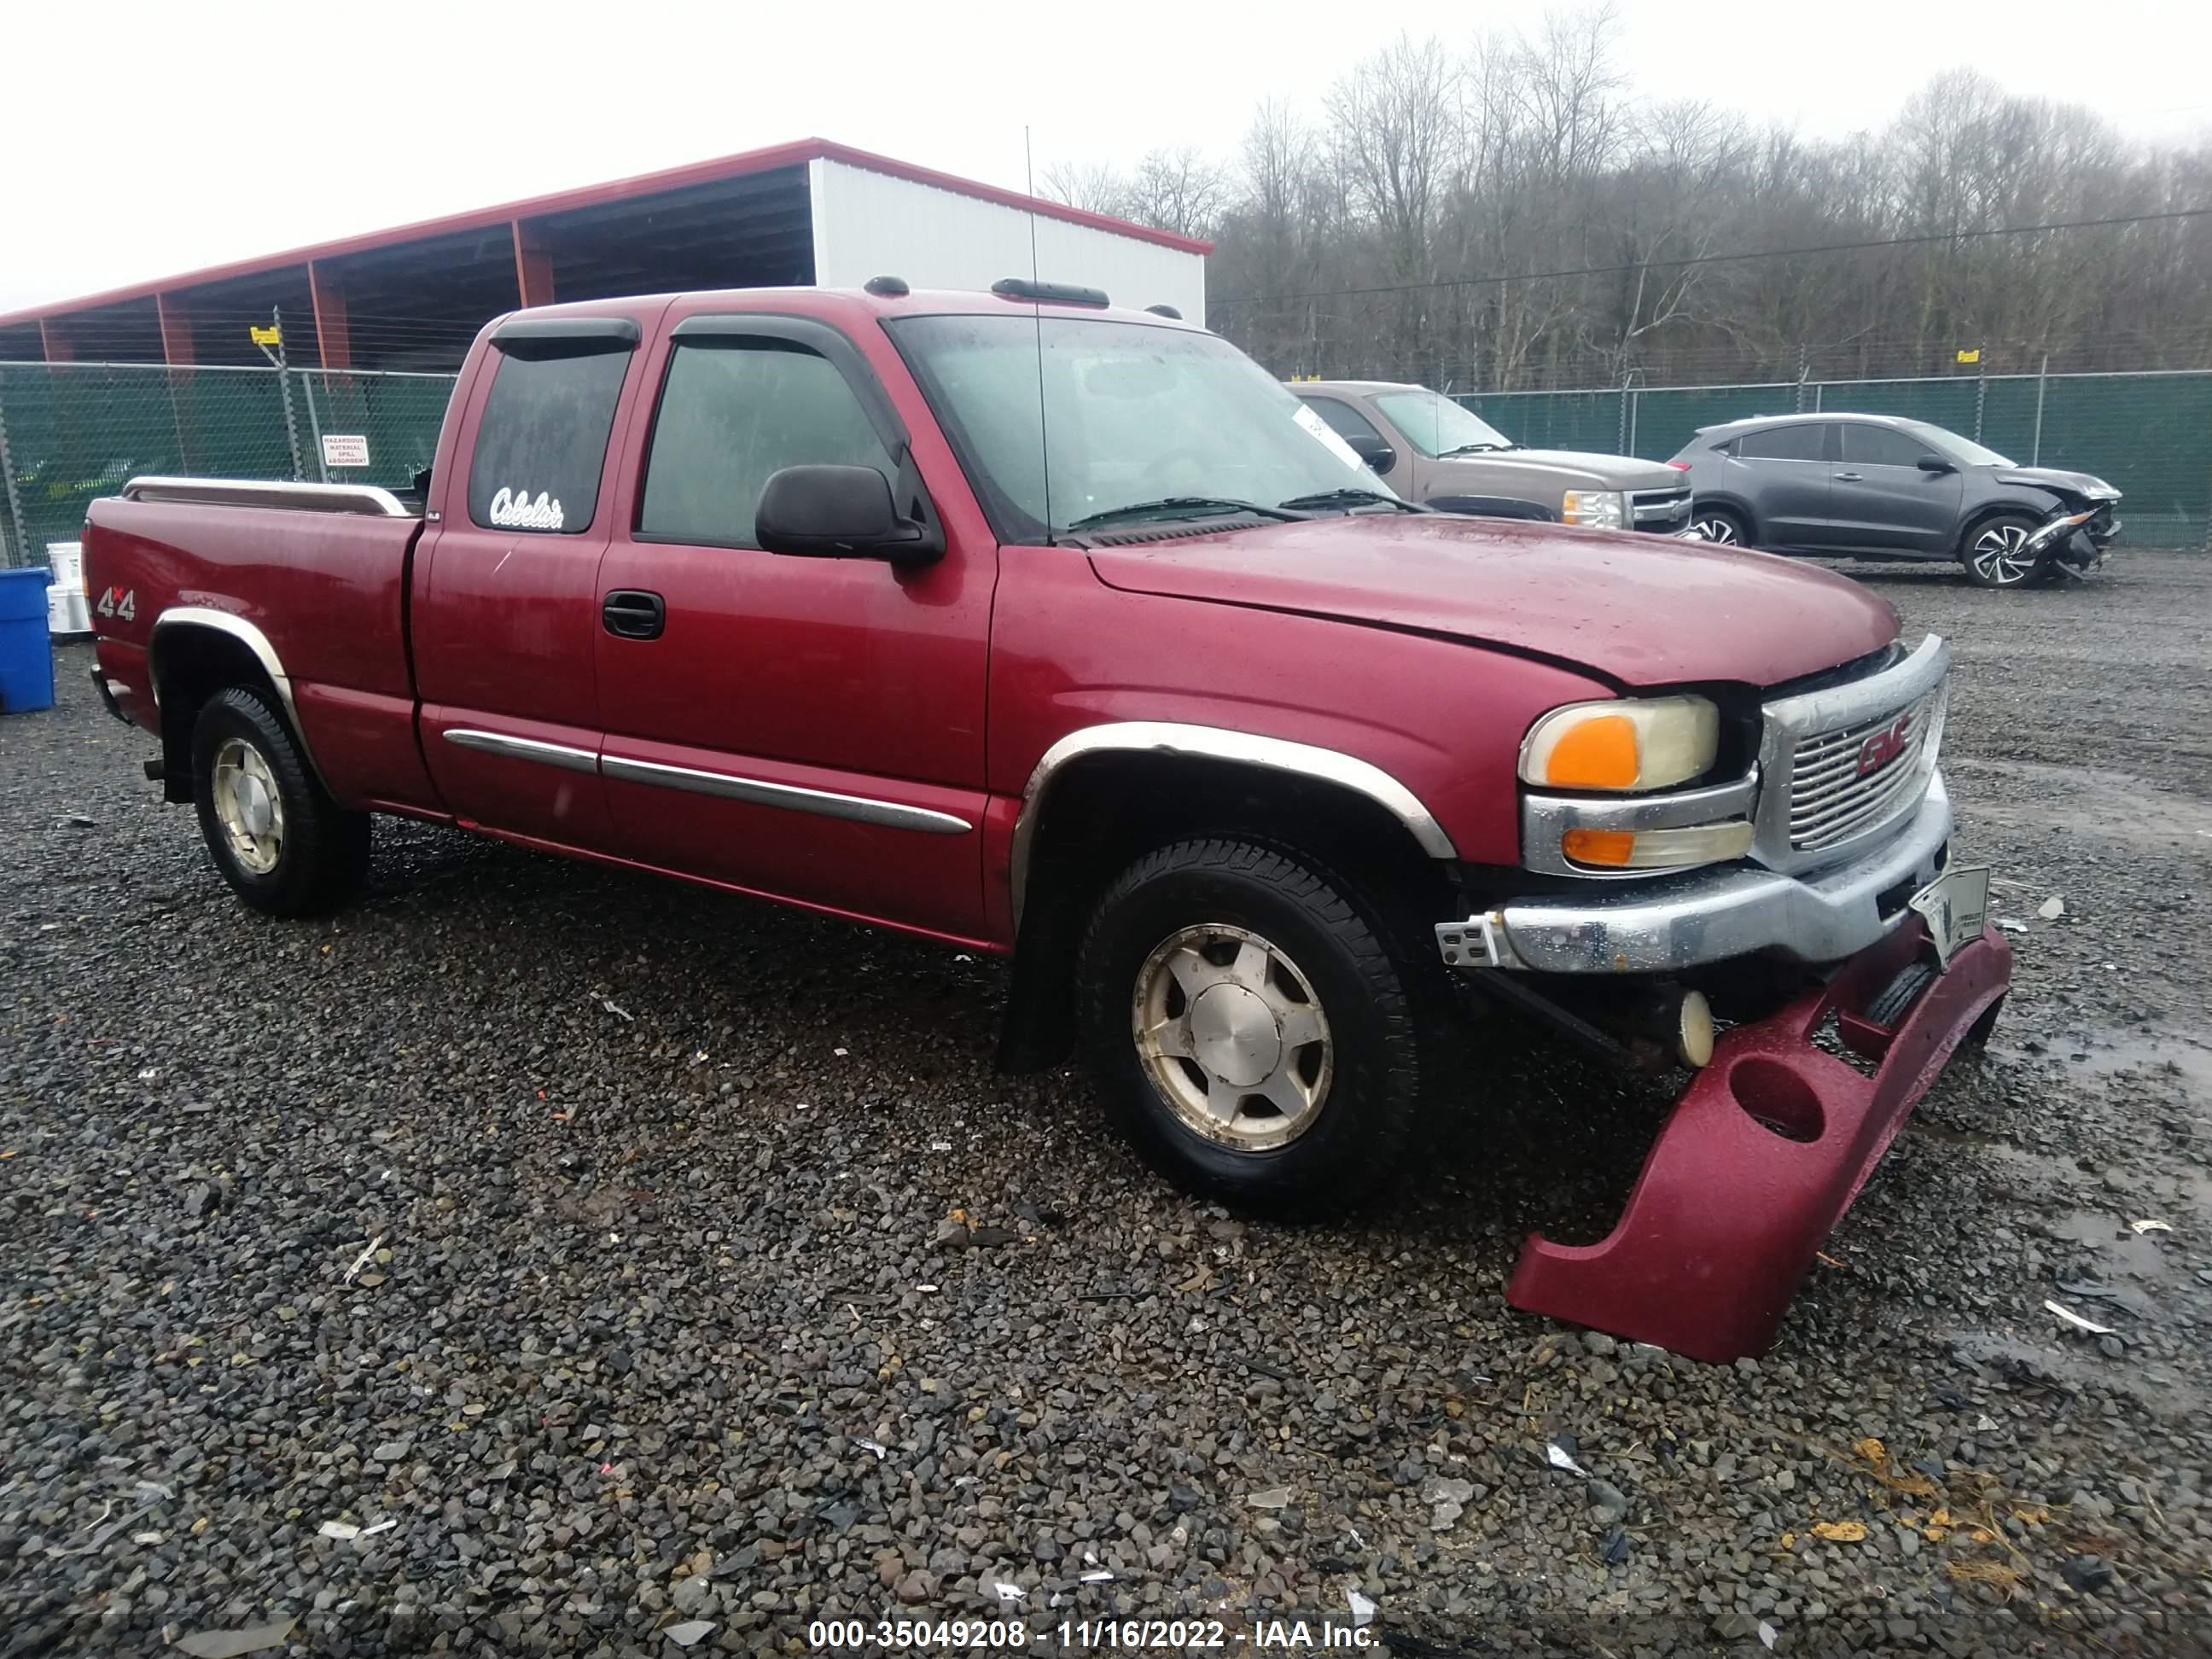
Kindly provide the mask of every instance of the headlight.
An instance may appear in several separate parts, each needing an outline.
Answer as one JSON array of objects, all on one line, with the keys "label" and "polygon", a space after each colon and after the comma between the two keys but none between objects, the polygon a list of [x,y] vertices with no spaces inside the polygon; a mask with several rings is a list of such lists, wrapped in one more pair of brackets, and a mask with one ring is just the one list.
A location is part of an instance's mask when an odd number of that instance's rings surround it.
[{"label": "headlight", "polygon": [[1719,722],[1717,706],[1704,697],[1677,696],[1647,700],[1620,700],[1568,705],[1551,711],[1534,724],[1521,748],[1520,775],[1524,781],[1544,787],[1622,792],[1663,788],[1696,779],[1711,768],[1717,758]]},{"label": "headlight", "polygon": [[1589,527],[1620,529],[1627,522],[1625,495],[1617,491],[1568,491],[1565,493],[1562,506],[1562,522]]}]

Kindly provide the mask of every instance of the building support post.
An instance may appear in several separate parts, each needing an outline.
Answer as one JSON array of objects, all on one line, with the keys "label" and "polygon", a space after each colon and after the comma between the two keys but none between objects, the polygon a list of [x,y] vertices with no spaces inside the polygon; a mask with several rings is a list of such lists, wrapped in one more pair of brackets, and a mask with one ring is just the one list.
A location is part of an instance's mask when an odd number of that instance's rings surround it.
[{"label": "building support post", "polygon": [[510,222],[514,252],[519,301],[524,308],[552,304],[555,299],[553,269],[550,252],[539,228],[518,219]]},{"label": "building support post", "polygon": [[343,288],[335,274],[325,268],[319,261],[310,260],[307,266],[311,303],[317,335],[319,366],[326,371],[352,368],[348,313]]}]

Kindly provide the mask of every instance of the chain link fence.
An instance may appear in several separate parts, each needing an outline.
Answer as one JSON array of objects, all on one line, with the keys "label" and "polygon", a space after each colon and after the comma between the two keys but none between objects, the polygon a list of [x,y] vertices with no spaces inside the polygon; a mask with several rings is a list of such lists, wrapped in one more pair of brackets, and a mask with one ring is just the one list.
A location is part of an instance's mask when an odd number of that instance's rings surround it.
[{"label": "chain link fence", "polygon": [[[77,541],[88,505],[139,475],[158,474],[366,483],[401,489],[430,463],[454,377],[447,374],[103,364],[0,363],[0,562],[44,564],[48,543]],[[367,465],[334,465],[362,455]]]},{"label": "chain link fence", "polygon": [[1513,440],[1534,447],[1620,453],[1661,461],[1678,454],[1699,428],[1755,416],[1826,411],[1915,417],[1969,436],[2021,465],[2092,472],[2123,491],[2124,545],[2201,550],[2212,526],[2212,370],[2137,373],[2030,374],[1846,380],[1798,380],[1699,386],[1626,386],[1600,390],[1459,393],[1456,398]]},{"label": "chain link fence", "polygon": [[[0,562],[40,564],[48,542],[77,540],[87,506],[138,474],[162,474],[361,482],[401,489],[430,463],[453,377],[447,374],[92,364],[0,363]],[[2203,549],[2212,521],[2212,371],[1965,375],[1882,380],[1804,380],[1729,385],[1460,393],[1458,399],[1524,445],[1670,459],[1703,427],[1760,414],[1827,411],[1910,415],[1969,435],[2021,463],[2094,472],[2124,491],[2126,545]],[[365,446],[367,465],[331,465],[325,456],[359,455]]]}]

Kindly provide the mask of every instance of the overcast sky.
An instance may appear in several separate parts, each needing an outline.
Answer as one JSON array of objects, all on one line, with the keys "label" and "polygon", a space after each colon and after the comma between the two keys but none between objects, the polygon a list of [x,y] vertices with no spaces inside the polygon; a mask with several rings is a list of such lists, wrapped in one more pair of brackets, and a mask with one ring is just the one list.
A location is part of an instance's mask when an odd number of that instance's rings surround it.
[{"label": "overcast sky", "polygon": [[[1060,161],[1133,161],[1148,148],[1186,143],[1230,155],[1259,98],[1279,94],[1311,110],[1341,67],[1405,29],[1456,40],[1538,17],[1535,0],[1449,0],[1431,7],[1173,0],[1171,3],[946,7],[852,0],[819,6],[672,0],[494,6],[455,0],[270,4],[222,0],[70,7],[17,0],[0,29],[9,72],[0,101],[9,186],[0,203],[0,313],[414,220],[815,135],[1018,189],[1024,182],[1023,126],[1033,128],[1037,171]],[[1756,0],[1715,8],[1677,0],[1617,0],[1621,64],[1647,95],[1700,98],[1825,137],[1881,125],[1915,88],[1941,69],[1972,65],[2014,90],[2089,103],[2136,137],[2188,136],[2212,125],[2212,5],[2183,0]]]}]

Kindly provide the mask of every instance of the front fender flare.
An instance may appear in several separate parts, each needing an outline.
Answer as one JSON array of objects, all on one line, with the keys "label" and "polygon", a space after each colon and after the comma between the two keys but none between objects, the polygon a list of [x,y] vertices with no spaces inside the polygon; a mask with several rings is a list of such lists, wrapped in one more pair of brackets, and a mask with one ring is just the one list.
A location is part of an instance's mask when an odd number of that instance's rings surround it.
[{"label": "front fender flare", "polygon": [[1054,742],[1038,760],[1025,783],[1009,854],[1010,913],[1018,932],[1024,906],[1032,842],[1054,780],[1069,763],[1086,756],[1111,751],[1167,754],[1255,766],[1328,783],[1370,799],[1397,819],[1430,857],[1455,860],[1458,853],[1448,832],[1413,792],[1381,768],[1340,751],[1231,729],[1175,722],[1121,721],[1081,727]]}]

